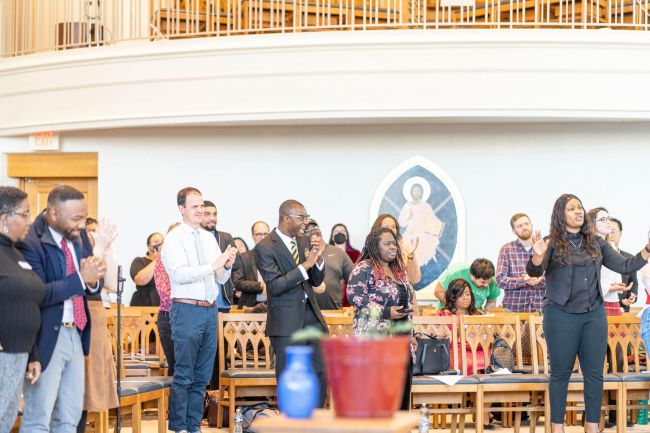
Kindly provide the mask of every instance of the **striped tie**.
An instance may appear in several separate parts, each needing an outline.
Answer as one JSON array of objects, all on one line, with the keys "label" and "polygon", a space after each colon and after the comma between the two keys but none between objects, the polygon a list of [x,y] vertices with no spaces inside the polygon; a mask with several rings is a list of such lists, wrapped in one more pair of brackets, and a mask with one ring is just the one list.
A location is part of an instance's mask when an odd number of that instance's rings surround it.
[{"label": "striped tie", "polygon": [[299,257],[297,249],[295,240],[292,240],[291,243],[291,252],[293,257],[296,264],[297,265],[299,265]]}]

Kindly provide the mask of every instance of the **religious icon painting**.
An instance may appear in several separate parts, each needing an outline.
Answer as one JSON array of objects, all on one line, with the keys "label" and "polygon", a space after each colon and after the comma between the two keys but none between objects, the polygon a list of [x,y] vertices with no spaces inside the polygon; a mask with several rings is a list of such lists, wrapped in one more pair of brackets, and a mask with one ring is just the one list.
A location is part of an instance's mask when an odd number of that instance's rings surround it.
[{"label": "religious icon painting", "polygon": [[371,225],[379,214],[391,214],[397,219],[402,239],[401,243],[403,251],[411,251],[421,269],[422,279],[413,286],[418,293],[418,299],[434,299],[433,293],[435,284],[438,278],[451,263],[465,260],[465,210],[461,194],[451,178],[439,167],[427,159],[418,156],[408,160],[398,166],[383,179],[374,196],[369,215]]}]

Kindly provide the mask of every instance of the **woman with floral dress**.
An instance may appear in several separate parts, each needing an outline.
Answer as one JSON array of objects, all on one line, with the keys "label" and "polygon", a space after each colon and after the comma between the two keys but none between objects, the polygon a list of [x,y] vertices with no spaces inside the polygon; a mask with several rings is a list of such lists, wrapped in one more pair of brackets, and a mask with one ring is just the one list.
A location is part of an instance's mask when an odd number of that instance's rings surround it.
[{"label": "woman with floral dress", "polygon": [[[359,261],[351,273],[348,284],[347,291],[348,300],[355,310],[354,319],[354,332],[358,335],[363,335],[370,329],[383,332],[396,322],[405,321],[411,322],[414,302],[414,292],[408,280],[401,250],[395,234],[390,228],[379,228],[374,230],[368,235]],[[402,410],[409,410],[412,369],[412,359],[405,360],[408,364],[404,393],[401,406]],[[378,316],[370,314],[372,309],[379,309],[380,313]],[[411,358],[415,349],[412,343],[411,348]]]}]

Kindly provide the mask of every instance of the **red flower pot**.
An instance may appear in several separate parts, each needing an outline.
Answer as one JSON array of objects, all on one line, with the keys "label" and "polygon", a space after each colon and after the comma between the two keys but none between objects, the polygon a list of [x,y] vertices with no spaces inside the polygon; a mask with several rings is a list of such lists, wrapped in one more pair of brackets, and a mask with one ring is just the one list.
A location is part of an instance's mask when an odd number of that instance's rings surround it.
[{"label": "red flower pot", "polygon": [[367,339],[339,337],[323,340],[322,345],[328,377],[331,387],[336,417],[366,418],[383,417],[391,417],[398,408],[402,398],[404,387],[407,363],[409,359],[409,337],[392,337],[380,339]]}]

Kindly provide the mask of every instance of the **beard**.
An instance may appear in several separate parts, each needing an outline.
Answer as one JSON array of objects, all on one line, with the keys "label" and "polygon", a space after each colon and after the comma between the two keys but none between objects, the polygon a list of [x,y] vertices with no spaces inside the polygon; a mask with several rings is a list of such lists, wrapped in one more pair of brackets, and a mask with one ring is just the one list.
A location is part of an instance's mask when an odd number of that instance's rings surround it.
[{"label": "beard", "polygon": [[518,234],[519,239],[524,240],[522,241],[527,241],[531,238],[532,234],[532,231],[525,231],[520,234]]}]

